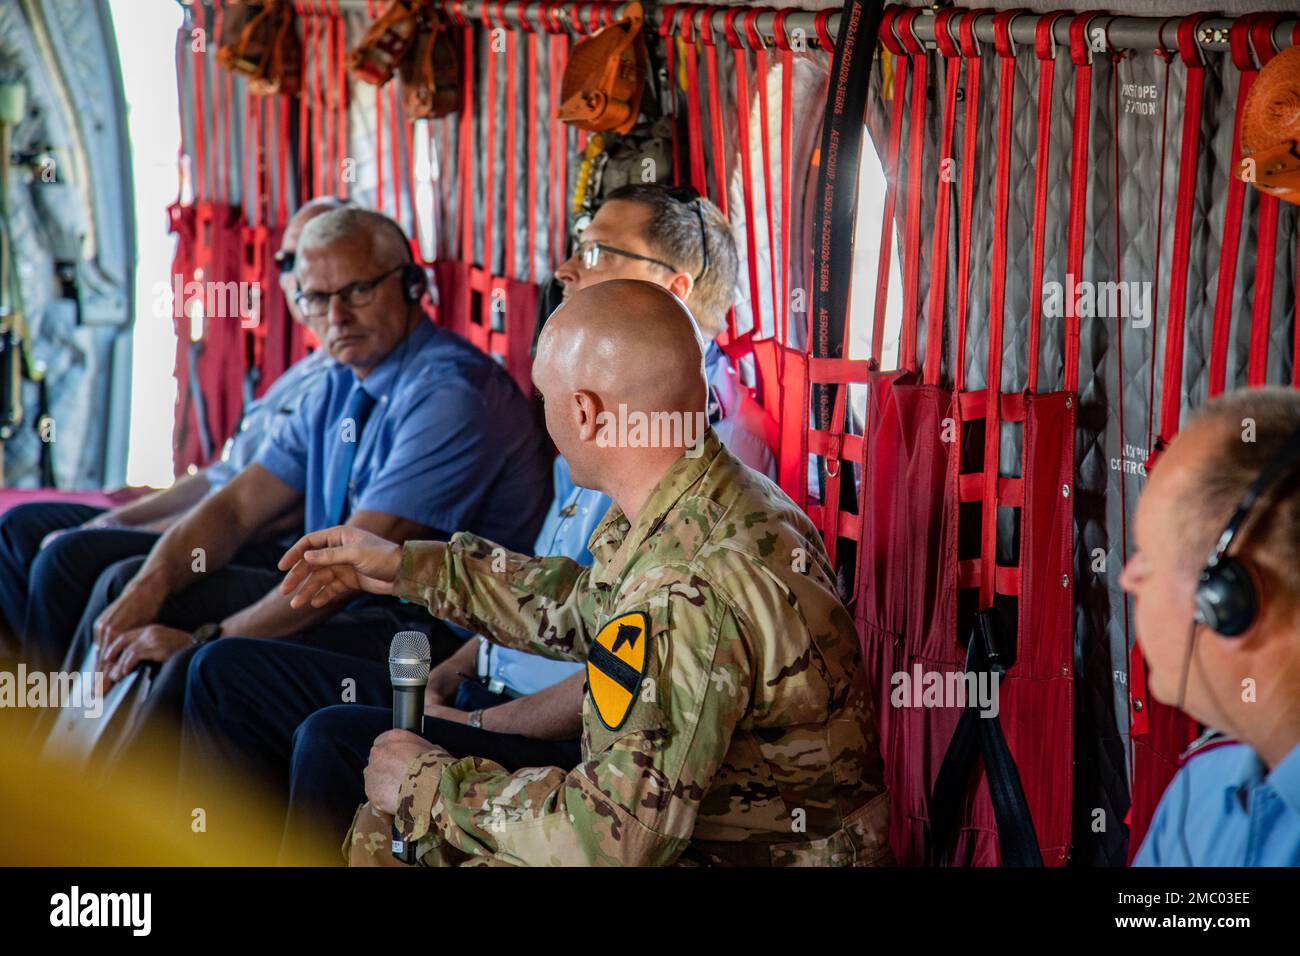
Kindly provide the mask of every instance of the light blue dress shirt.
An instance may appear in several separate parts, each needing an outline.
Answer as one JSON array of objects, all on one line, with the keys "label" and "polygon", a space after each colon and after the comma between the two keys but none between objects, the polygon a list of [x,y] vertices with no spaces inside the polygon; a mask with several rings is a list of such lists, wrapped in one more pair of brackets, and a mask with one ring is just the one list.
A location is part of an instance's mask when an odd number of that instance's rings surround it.
[{"label": "light blue dress shirt", "polygon": [[211,493],[218,490],[255,459],[262,446],[273,437],[311,391],[322,382],[325,372],[335,362],[322,347],[309,354],[286,369],[269,387],[263,396],[248,403],[243,412],[237,431],[227,441],[218,460],[207,467],[204,472]]},{"label": "light blue dress shirt", "polygon": [[[612,503],[609,497],[597,491],[576,486],[572,480],[567,460],[558,456],[553,469],[554,497],[535,546],[535,554],[542,556],[567,556],[585,567],[593,563],[593,557],[588,549],[590,537]],[[743,462],[772,476],[774,460],[762,437],[744,429],[736,413],[740,399],[739,386],[721,349],[712,343],[706,356],[706,372],[710,385],[710,419],[722,417],[714,426],[715,432]],[[553,660],[529,653],[499,646],[487,641],[479,641],[478,674],[487,680],[488,689],[517,696],[531,694],[550,686],[583,669],[586,665]]]},{"label": "light blue dress shirt", "polygon": [[1234,742],[1208,746],[1190,756],[1168,786],[1154,816],[1148,834],[1134,860],[1134,866],[1300,866],[1300,744],[1269,772],[1253,748]]},{"label": "light blue dress shirt", "polygon": [[533,409],[502,367],[455,334],[423,321],[368,374],[360,385],[376,402],[359,434],[343,413],[356,378],[349,366],[336,362],[316,389],[257,456],[258,463],[304,496],[306,531],[315,531],[327,526],[326,476],[332,474],[346,442],[356,441],[345,513],[374,509],[448,533],[466,529],[515,550],[526,550],[534,539],[550,497],[547,450]]}]

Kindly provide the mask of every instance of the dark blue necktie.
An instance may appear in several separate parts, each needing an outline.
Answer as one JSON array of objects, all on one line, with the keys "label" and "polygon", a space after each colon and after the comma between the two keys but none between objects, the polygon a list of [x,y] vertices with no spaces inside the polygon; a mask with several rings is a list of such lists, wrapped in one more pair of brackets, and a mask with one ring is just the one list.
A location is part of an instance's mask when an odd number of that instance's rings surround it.
[{"label": "dark blue necktie", "polygon": [[326,488],[327,503],[326,526],[331,527],[341,523],[346,517],[348,493],[351,473],[365,424],[375,404],[375,400],[358,383],[353,386],[343,415],[335,427],[335,433],[330,439],[340,445],[327,475]]}]

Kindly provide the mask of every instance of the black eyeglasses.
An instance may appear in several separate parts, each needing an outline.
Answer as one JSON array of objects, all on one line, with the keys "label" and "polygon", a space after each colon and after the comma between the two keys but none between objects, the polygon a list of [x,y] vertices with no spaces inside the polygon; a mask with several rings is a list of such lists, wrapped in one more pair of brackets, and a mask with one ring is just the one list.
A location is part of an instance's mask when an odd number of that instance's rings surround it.
[{"label": "black eyeglasses", "polygon": [[648,262],[662,267],[672,272],[679,272],[676,267],[662,260],[614,247],[608,244],[593,240],[582,240],[577,243],[576,255],[585,268],[593,270],[599,267],[602,257],[606,254],[611,254],[635,260]]},{"label": "black eyeglasses", "polygon": [[340,297],[348,308],[359,308],[369,305],[374,300],[376,289],[389,277],[403,269],[408,264],[402,263],[374,278],[356,281],[332,292],[317,292],[305,293],[299,290],[295,296],[295,301],[304,316],[314,318],[322,317],[328,314],[331,300],[336,296]]}]

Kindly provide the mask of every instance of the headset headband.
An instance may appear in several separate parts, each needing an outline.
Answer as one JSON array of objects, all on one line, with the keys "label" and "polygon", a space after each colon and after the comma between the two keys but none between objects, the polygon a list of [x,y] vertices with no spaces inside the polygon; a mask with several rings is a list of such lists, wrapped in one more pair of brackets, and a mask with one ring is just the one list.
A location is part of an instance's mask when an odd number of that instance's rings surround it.
[{"label": "headset headband", "polygon": [[1300,460],[1300,426],[1292,432],[1279,451],[1252,482],[1226,525],[1207,563],[1207,567],[1213,567],[1221,561],[1235,539],[1260,496],[1289,477]]}]

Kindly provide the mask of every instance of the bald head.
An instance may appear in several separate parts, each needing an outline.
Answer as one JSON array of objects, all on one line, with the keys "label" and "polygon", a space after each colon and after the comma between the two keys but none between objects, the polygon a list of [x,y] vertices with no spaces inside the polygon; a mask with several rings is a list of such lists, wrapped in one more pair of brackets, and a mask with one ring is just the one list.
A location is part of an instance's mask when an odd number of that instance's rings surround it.
[{"label": "bald head", "polygon": [[549,318],[538,343],[538,362],[552,367],[561,387],[592,390],[613,406],[623,402],[630,408],[647,411],[691,411],[704,407],[706,392],[703,369],[703,346],[699,331],[688,309],[676,296],[654,283],[640,280],[612,280],[576,292]]},{"label": "bald head", "polygon": [[546,403],[547,425],[559,450],[569,461],[576,482],[608,491],[608,475],[626,466],[640,469],[655,461],[676,459],[686,446],[631,442],[615,448],[598,436],[598,420],[611,415],[647,419],[667,413],[675,420],[692,423],[705,412],[707,401],[703,341],[691,313],[677,297],[653,282],[617,279],[576,290],[549,319],[539,339],[533,378]]}]

